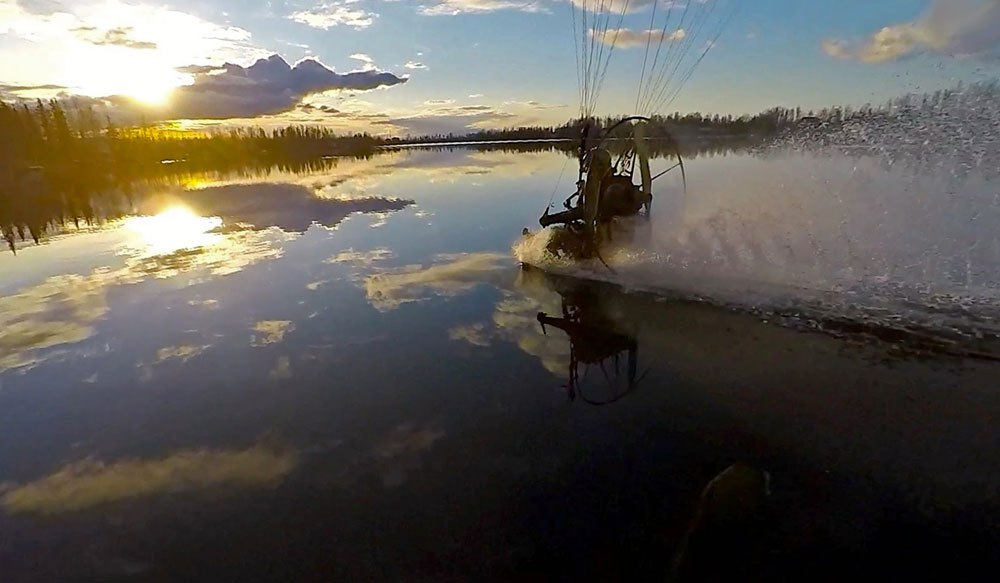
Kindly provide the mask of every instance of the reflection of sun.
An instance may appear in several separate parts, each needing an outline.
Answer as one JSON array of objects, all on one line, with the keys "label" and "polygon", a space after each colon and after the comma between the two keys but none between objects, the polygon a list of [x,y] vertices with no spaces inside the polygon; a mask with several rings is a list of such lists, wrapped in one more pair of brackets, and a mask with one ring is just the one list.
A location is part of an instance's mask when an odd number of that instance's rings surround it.
[{"label": "reflection of sun", "polygon": [[184,207],[174,206],[153,216],[135,217],[126,220],[125,225],[138,236],[138,240],[149,254],[154,255],[170,253],[182,249],[202,247],[216,243],[223,236],[217,233],[209,232],[223,224],[219,217],[200,217]]}]

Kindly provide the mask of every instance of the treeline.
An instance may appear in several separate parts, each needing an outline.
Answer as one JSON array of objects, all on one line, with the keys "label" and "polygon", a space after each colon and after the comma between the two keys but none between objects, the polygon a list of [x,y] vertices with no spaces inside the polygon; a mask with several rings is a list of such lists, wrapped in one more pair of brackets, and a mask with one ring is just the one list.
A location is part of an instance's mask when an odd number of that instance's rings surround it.
[{"label": "treeline", "polygon": [[[967,116],[977,110],[992,109],[1000,98],[1000,87],[996,81],[967,85],[959,84],[954,88],[927,93],[906,95],[877,104],[870,103],[859,106],[833,106],[815,110],[806,110],[800,107],[775,107],[753,115],[729,115],[694,113],[651,116],[646,136],[655,139],[674,138],[683,145],[700,140],[727,141],[736,145],[759,143],[788,132],[798,130],[834,132],[845,125],[863,123],[871,124],[892,123],[902,128],[912,120],[929,116],[954,116],[959,112]],[[387,139],[386,144],[417,144],[421,143],[523,140],[579,140],[586,123],[577,119],[558,126],[528,126],[498,129],[486,129],[464,134],[438,134]],[[628,116],[607,116],[590,119],[590,136],[601,135],[605,129],[613,127]]]},{"label": "treeline", "polygon": [[[675,113],[667,116],[654,115],[650,119],[647,136],[654,139],[670,137],[687,140],[703,138],[742,141],[766,138],[803,117],[812,116],[813,112],[803,114],[800,109],[773,108],[752,116],[708,115],[695,112],[686,114]],[[386,145],[449,142],[553,140],[579,140],[586,123],[577,118],[558,126],[528,126],[498,129],[486,129],[464,134],[437,134],[385,139]],[[612,128],[628,116],[593,117],[589,121],[591,137],[601,135],[605,129]]]},{"label": "treeline", "polygon": [[90,109],[65,110],[57,100],[45,102],[39,100],[32,104],[9,104],[0,102],[0,230],[9,247],[14,250],[16,240],[39,239],[44,232],[56,224],[93,222],[95,217],[112,218],[115,213],[99,213],[92,207],[103,199],[121,196],[128,198],[134,183],[205,171],[236,171],[247,168],[308,165],[313,161],[329,155],[372,155],[379,144],[378,140],[366,134],[343,136],[324,128],[292,126],[270,130],[259,128],[234,128],[203,133],[149,127],[119,128],[106,119],[102,124]]}]

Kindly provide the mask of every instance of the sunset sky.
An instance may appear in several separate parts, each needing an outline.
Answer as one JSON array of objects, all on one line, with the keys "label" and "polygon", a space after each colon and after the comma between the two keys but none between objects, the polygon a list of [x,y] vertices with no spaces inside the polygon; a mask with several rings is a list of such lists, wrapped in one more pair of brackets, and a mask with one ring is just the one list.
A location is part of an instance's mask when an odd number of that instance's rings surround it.
[{"label": "sunset sky", "polygon": [[[577,114],[579,106],[572,10],[568,0],[301,0],[291,1],[223,0],[219,2],[114,0],[0,0],[0,97],[7,100],[70,95],[114,115],[144,115],[149,119],[213,119],[194,123],[322,123],[338,128],[386,133],[464,132],[470,128],[565,122]],[[1000,0],[839,0],[689,0],[702,5],[714,2],[741,5],[669,110],[743,114],[776,105],[812,107],[882,101],[893,96],[951,86],[960,81],[994,80],[1000,70]],[[632,113],[646,43],[622,43],[613,56],[597,113]],[[683,10],[682,2],[631,0],[622,24],[622,39],[647,37],[653,3],[663,13]],[[291,71],[275,58],[247,72],[256,60],[277,54],[291,66],[310,58]]]}]

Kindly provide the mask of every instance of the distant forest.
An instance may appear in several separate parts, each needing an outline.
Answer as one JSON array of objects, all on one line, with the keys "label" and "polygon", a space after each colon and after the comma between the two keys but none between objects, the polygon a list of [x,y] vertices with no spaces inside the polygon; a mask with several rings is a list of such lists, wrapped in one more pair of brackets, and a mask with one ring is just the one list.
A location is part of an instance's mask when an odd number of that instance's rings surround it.
[{"label": "distant forest", "polygon": [[[955,88],[939,90],[932,93],[906,95],[878,104],[865,104],[859,107],[837,106],[814,110],[804,110],[800,107],[775,107],[754,115],[741,116],[695,113],[652,116],[647,135],[651,139],[673,137],[683,144],[693,141],[728,141],[736,145],[762,143],[777,135],[804,130],[807,134],[819,129],[832,134],[845,127],[862,123],[877,125],[889,122],[906,123],[915,115],[946,114],[953,109],[964,111],[1000,101],[1000,85],[995,81],[965,85],[960,83]],[[462,135],[442,134],[386,139],[384,144],[416,144],[429,142],[563,139],[571,141],[580,139],[584,124],[581,120],[572,120],[560,126],[530,126],[500,129],[487,129]],[[591,120],[591,135],[600,135],[604,128],[611,128],[627,116],[608,116]]]}]

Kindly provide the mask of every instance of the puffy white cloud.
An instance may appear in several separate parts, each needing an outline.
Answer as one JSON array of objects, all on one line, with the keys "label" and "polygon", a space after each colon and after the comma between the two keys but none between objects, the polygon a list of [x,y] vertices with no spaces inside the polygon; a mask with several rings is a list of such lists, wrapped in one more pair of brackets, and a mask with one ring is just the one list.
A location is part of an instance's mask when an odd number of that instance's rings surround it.
[{"label": "puffy white cloud", "polygon": [[977,56],[992,53],[1000,49],[1000,0],[934,0],[926,14],[919,20],[885,27],[874,34],[863,44],[858,45],[836,40],[827,40],[822,45],[822,50],[832,57],[857,60],[867,63],[879,63],[895,60],[914,53],[926,51],[955,56]]},{"label": "puffy white cloud", "polygon": [[423,63],[415,61],[408,61],[404,66],[405,68],[413,70],[425,70],[429,68]]},{"label": "puffy white cloud", "polygon": [[374,64],[374,60],[368,55],[364,53],[353,53],[349,58],[359,61],[362,64],[361,69],[363,71],[368,71],[377,70],[377,68]]},{"label": "puffy white cloud", "polygon": [[421,14],[430,16],[487,13],[506,10],[535,13],[550,12],[541,0],[438,0],[436,2],[420,5],[417,11]]},{"label": "puffy white cloud", "polygon": [[338,1],[337,2],[325,3],[309,9],[295,12],[289,15],[288,18],[311,27],[326,30],[338,26],[348,26],[359,30],[371,26],[378,14],[347,5],[355,3],[348,1],[344,2]]},{"label": "puffy white cloud", "polygon": [[624,28],[620,29],[609,29],[605,31],[590,30],[590,36],[602,43],[608,45],[613,45],[619,48],[626,48],[645,47],[648,43],[655,46],[661,42],[671,42],[684,40],[687,36],[686,30],[682,28],[670,31],[659,29],[634,30]]}]

